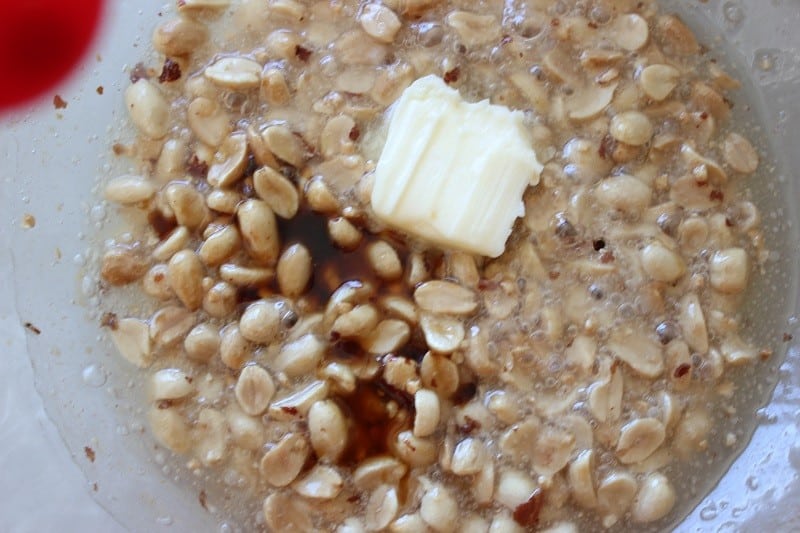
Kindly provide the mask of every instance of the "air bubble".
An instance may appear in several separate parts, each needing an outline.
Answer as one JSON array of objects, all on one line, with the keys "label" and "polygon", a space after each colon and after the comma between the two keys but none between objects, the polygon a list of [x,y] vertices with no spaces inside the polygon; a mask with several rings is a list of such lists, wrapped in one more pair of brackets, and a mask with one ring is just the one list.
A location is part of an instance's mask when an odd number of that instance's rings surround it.
[{"label": "air bubble", "polygon": [[125,436],[129,435],[130,431],[128,427],[125,425],[120,425],[116,427],[116,434],[120,436]]},{"label": "air bubble", "polygon": [[98,388],[103,386],[106,382],[107,376],[101,365],[91,364],[82,371],[83,382],[92,387]]},{"label": "air bubble", "polygon": [[759,488],[759,484],[758,479],[754,476],[749,476],[746,480],[745,484],[748,489],[752,491],[755,491]]},{"label": "air bubble", "polygon": [[738,2],[730,1],[723,4],[723,14],[726,20],[732,25],[737,26],[742,23],[745,17],[744,11]]},{"label": "air bubble", "polygon": [[92,207],[90,211],[90,218],[93,222],[98,223],[104,221],[107,215],[107,210],[101,203]]},{"label": "air bubble", "polygon": [[163,526],[169,526],[173,524],[173,519],[171,516],[167,515],[165,516],[161,516],[156,519],[156,523]]},{"label": "air bubble", "polygon": [[714,520],[718,515],[716,504],[713,502],[709,502],[700,512],[700,517],[702,520],[709,521]]},{"label": "air bubble", "polygon": [[753,68],[764,73],[771,73],[774,71],[780,70],[780,51],[776,49],[761,49],[754,52]]}]

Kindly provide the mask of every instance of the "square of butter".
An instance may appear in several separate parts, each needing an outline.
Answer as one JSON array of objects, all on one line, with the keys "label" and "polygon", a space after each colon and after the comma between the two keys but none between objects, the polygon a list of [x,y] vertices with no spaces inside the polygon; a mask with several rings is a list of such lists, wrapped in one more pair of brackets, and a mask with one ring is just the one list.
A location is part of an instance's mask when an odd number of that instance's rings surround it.
[{"label": "square of butter", "polygon": [[543,166],[538,162],[520,111],[512,111],[503,106],[489,104],[489,100],[473,103],[464,102],[457,90],[450,88],[438,77],[431,75],[419,79],[406,89],[395,104],[391,113],[387,139],[375,171],[375,182],[371,198],[372,208],[379,219],[393,227],[438,246],[493,257],[501,255],[516,218],[524,214],[523,194],[528,186],[537,184]]}]

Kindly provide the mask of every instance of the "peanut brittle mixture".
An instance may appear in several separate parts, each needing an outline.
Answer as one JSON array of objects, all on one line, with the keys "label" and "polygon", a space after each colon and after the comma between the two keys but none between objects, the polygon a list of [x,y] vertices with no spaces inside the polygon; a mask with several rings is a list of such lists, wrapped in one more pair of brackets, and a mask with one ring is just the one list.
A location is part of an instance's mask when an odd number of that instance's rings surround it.
[{"label": "peanut brittle mixture", "polygon": [[[107,325],[118,350],[147,376],[150,430],[158,443],[184,458],[191,470],[234,479],[237,497],[264,503],[255,522],[272,531],[574,531],[644,523],[665,524],[682,516],[670,467],[706,451],[716,409],[736,392],[728,372],[763,355],[741,337],[737,312],[749,280],[766,257],[757,208],[738,194],[736,186],[758,169],[759,158],[750,141],[727,126],[732,107],[726,95],[740,85],[712,60],[678,16],[661,12],[654,0],[383,0],[180,0],[154,32],[152,65],[134,68],[124,99],[138,138],[115,149],[131,161],[132,173],[109,180],[104,195],[134,222],[130,238],[108,242],[100,267],[103,286],[133,286],[157,302],[148,316],[119,315]],[[412,82],[433,73],[465,97],[521,110],[543,173],[524,195],[525,215],[517,221],[503,255],[495,259],[434,247],[380,224],[370,209],[373,174],[384,140],[387,109]]]}]

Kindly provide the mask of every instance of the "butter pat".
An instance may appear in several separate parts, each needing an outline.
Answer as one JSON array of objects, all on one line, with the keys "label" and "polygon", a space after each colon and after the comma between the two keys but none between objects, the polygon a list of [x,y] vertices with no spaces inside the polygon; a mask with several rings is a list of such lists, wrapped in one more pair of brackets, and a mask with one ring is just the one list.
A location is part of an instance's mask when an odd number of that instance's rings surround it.
[{"label": "butter pat", "polygon": [[464,102],[457,90],[448,87],[440,78],[430,75],[417,80],[405,90],[393,107],[386,142],[375,171],[375,182],[371,198],[373,212],[385,223],[441,247],[494,257],[502,254],[516,218],[524,214],[523,194],[527,187],[537,183],[543,166],[537,161],[521,112],[491,104],[486,100],[476,103]]}]

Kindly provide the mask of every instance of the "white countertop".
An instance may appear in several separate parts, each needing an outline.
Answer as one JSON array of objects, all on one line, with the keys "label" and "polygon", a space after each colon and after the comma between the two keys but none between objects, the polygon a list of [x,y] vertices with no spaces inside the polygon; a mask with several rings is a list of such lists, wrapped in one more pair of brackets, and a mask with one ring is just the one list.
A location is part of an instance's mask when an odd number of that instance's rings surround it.
[{"label": "white countertop", "polygon": [[114,533],[126,531],[91,498],[92,482],[86,479],[72,459],[55,427],[45,414],[42,402],[34,387],[33,372],[26,350],[23,323],[15,311],[8,232],[4,230],[0,235],[0,283],[4,293],[0,303],[0,349],[4,355],[0,381],[0,470],[3,474],[0,484],[0,531],[11,533],[52,531],[56,526],[61,531],[99,531]]}]

